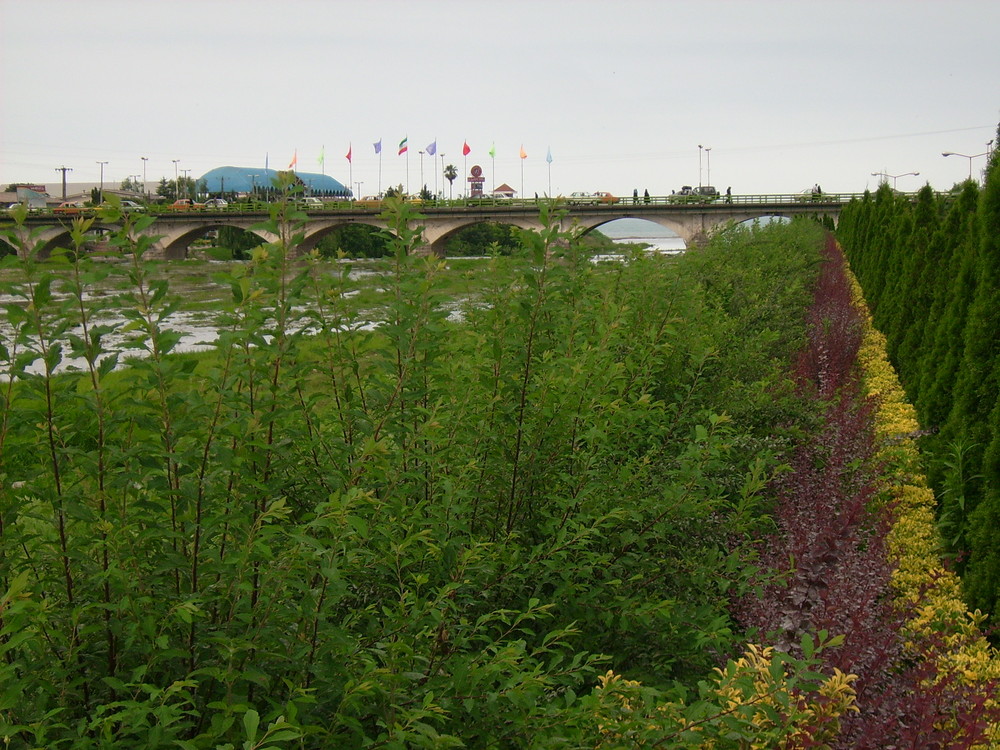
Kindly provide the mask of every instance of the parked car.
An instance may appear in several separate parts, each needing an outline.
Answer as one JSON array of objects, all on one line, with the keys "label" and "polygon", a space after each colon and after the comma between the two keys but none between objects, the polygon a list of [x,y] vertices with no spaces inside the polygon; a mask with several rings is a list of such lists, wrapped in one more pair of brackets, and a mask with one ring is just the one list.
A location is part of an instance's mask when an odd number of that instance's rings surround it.
[{"label": "parked car", "polygon": [[313,196],[307,196],[301,198],[296,201],[297,207],[308,210],[321,209],[325,206],[322,200]]},{"label": "parked car", "polygon": [[146,207],[143,205],[131,200],[121,200],[120,202],[121,210],[125,212],[135,212],[140,213],[146,211]]},{"label": "parked car", "polygon": [[228,203],[225,199],[219,198],[210,198],[203,204],[205,208],[212,209],[220,209],[228,207]]},{"label": "parked car", "polygon": [[600,203],[609,204],[613,204],[619,202],[619,198],[606,191],[597,191],[592,195],[597,198]]}]

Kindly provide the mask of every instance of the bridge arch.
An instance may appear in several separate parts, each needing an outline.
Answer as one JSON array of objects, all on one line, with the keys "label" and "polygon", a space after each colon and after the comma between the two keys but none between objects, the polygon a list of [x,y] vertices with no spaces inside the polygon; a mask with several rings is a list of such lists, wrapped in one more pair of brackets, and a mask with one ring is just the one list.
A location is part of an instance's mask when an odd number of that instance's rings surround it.
[{"label": "bridge arch", "polygon": [[[72,226],[68,223],[57,223],[45,227],[34,239],[33,247],[37,248],[37,259],[43,260],[49,257],[58,249],[70,249],[72,245],[71,236]],[[116,231],[120,228],[116,223],[106,223],[95,220],[91,225],[88,232],[108,233]]]},{"label": "bridge arch", "polygon": [[[164,260],[181,260],[188,257],[191,243],[222,227],[233,227],[253,234],[260,238],[262,242],[273,242],[279,238],[272,233],[254,229],[245,222],[220,220],[209,223],[190,224],[182,227],[175,227],[162,234],[158,243]],[[155,224],[151,231],[158,235]]]},{"label": "bridge arch", "polygon": [[433,222],[425,222],[424,237],[430,252],[439,257],[445,257],[447,239],[458,231],[467,227],[482,223],[497,223],[509,225],[528,230],[542,230],[542,225],[537,217],[530,217],[490,213],[440,219]]},{"label": "bridge arch", "polygon": [[306,254],[314,250],[322,238],[342,228],[359,225],[370,227],[374,230],[387,230],[385,222],[376,217],[352,216],[338,219],[315,221],[306,225],[304,238],[298,249],[299,253]]},{"label": "bridge arch", "polygon": [[537,229],[541,228],[540,222],[516,217],[496,216],[492,217],[478,217],[453,226],[442,232],[435,232],[436,226],[425,227],[424,236],[428,243],[428,251],[439,257],[447,257],[447,244],[457,235],[465,230],[482,224],[495,225],[525,229]]},{"label": "bridge arch", "polygon": [[[660,226],[684,240],[686,244],[690,244],[688,238],[684,237],[685,227],[678,222],[672,220],[667,218],[647,216],[642,216],[638,217],[626,217],[629,218],[634,218],[650,224]],[[592,224],[588,222],[585,228],[584,235],[598,229],[621,219],[618,217],[614,217]]]}]

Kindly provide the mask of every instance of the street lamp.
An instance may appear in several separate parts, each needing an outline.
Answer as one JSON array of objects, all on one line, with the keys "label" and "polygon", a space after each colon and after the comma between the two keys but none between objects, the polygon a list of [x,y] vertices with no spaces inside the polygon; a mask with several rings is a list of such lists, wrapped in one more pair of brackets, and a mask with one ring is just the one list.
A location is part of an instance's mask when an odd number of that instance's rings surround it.
[{"label": "street lamp", "polygon": [[104,171],[104,167],[109,161],[96,161],[100,166],[100,180],[99,203],[103,203],[103,193]]},{"label": "street lamp", "polygon": [[175,191],[175,200],[179,200],[179,189],[178,164],[181,159],[172,159],[175,166],[175,185],[174,183]]},{"label": "street lamp", "polygon": [[705,147],[706,159],[706,181],[709,186],[712,184],[710,173],[710,157],[711,147]]},{"label": "street lamp", "polygon": [[894,175],[883,172],[876,172],[870,174],[873,176],[880,176],[887,180],[891,178],[893,181],[893,191],[896,191],[896,181],[899,177],[908,176],[917,176],[921,173],[917,172],[911,172],[903,173],[898,175]]},{"label": "street lamp", "polygon": [[983,156],[987,156],[989,151],[978,154],[972,155],[967,155],[955,152],[943,152],[941,156],[947,157],[952,155],[961,156],[965,158],[969,159],[969,180],[972,180],[972,159],[977,158]]},{"label": "street lamp", "polygon": [[146,169],[148,158],[143,156],[142,155],[141,159],[143,163],[142,184],[142,191],[148,201],[148,193],[146,185]]},{"label": "street lamp", "polygon": [[[185,179],[186,180],[185,185],[185,189],[187,192],[190,187],[189,172],[190,174],[191,169],[181,169],[180,172],[184,173]],[[193,200],[193,189],[188,196],[190,198]]]},{"label": "street lamp", "polygon": [[703,147],[700,143],[698,146],[699,152],[699,189],[702,185],[702,155]]}]

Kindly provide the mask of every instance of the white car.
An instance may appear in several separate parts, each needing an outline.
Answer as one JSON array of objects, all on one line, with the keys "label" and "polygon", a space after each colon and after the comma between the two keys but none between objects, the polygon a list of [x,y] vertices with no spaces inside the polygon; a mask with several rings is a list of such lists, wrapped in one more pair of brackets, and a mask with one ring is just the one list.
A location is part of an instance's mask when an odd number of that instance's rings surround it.
[{"label": "white car", "polygon": [[570,205],[592,205],[600,202],[600,197],[587,192],[572,192],[567,200]]},{"label": "white car", "polygon": [[228,206],[228,202],[221,198],[212,198],[207,200],[204,204],[204,208],[217,209],[225,208]]}]

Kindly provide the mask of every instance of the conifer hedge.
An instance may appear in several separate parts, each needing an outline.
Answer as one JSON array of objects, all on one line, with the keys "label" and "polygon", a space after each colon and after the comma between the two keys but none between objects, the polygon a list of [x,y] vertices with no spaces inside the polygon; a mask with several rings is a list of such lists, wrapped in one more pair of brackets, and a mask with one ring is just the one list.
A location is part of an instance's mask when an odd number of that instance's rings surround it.
[{"label": "conifer hedge", "polygon": [[871,309],[875,327],[885,334],[889,356],[916,411],[921,428],[920,443],[937,501],[936,516],[952,566],[961,575],[964,594],[970,606],[995,617],[1000,613],[1000,481],[1000,219],[1000,165],[995,153],[987,166],[984,186],[968,180],[946,195],[937,195],[926,185],[913,201],[896,195],[886,185],[845,207],[837,232]]}]

